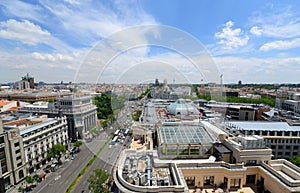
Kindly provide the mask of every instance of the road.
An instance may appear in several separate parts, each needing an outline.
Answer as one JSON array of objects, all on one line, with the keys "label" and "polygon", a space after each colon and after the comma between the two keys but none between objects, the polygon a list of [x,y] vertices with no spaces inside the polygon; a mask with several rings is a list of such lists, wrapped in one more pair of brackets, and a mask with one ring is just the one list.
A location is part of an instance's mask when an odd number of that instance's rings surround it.
[{"label": "road", "polygon": [[109,145],[105,147],[93,164],[86,173],[80,180],[77,184],[75,188],[73,189],[72,193],[85,193],[89,192],[88,188],[89,182],[88,184],[87,180],[94,169],[100,168],[108,172],[108,173],[112,173],[113,167],[119,155],[123,149],[123,146],[119,144],[117,144],[115,145],[109,146]]},{"label": "road", "polygon": [[[88,187],[89,183],[88,184],[87,180],[94,169],[100,168],[106,171],[111,174],[112,174],[114,165],[118,158],[121,152],[125,147],[122,144],[118,143],[114,144],[116,145],[107,145],[99,155],[98,157],[93,164],[77,184],[75,188],[73,189],[72,193],[89,193]],[[112,130],[111,131],[107,130],[107,134],[111,133],[115,131],[115,129],[128,123],[128,120],[131,120],[131,114],[133,110],[131,107],[133,104],[133,102],[127,102],[125,106],[122,110],[118,115],[117,120]],[[126,115],[130,114],[130,116]]]},{"label": "road", "polygon": [[[127,124],[126,121],[131,119],[131,114],[133,110],[131,107],[133,104],[133,102],[126,102],[126,104],[118,115],[117,120],[110,128],[105,130],[101,132],[99,136],[94,139],[90,142],[86,143],[80,148],[81,150],[78,154],[74,160],[69,160],[64,163],[58,170],[47,175],[45,180],[39,184],[31,191],[34,193],[54,193],[52,192],[60,193],[64,193],[75,178],[88,162],[97,152],[104,144],[110,136],[116,129],[125,124]],[[90,175],[94,169],[99,168],[106,170],[108,173],[112,173],[113,166],[117,159],[120,153],[124,148],[119,142],[115,145],[107,145],[100,154],[93,164],[86,173],[82,176],[72,192],[76,193],[89,192],[88,188],[88,184],[87,180]],[[130,116],[127,115],[130,114]]]},{"label": "road", "polygon": [[74,160],[70,160],[65,162],[57,171],[53,172],[46,176],[46,180],[41,182],[37,187],[33,189],[32,193],[51,193],[55,192],[60,193],[64,193],[75,178],[83,168],[94,155],[106,141],[108,137],[106,133],[104,132],[102,133],[101,133],[99,137],[91,142],[85,144],[80,148],[81,150],[78,154]]}]

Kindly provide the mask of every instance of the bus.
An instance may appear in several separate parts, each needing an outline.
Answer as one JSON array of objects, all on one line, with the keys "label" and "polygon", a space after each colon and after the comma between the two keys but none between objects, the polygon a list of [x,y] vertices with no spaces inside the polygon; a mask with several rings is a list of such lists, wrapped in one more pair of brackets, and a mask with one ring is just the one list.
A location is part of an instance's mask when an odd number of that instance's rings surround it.
[{"label": "bus", "polygon": [[112,139],[111,144],[114,145],[115,145],[118,139],[118,136],[116,136]]},{"label": "bus", "polygon": [[114,135],[117,136],[118,136],[118,135],[120,131],[119,129],[115,131]]},{"label": "bus", "polygon": [[128,136],[129,129],[126,129],[125,133],[124,131],[124,136]]}]

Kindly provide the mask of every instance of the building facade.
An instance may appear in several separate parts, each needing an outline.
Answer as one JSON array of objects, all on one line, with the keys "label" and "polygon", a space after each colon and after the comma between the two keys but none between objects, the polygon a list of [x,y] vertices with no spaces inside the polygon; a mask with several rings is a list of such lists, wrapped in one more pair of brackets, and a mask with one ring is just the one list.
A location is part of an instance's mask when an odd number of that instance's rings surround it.
[{"label": "building facade", "polygon": [[229,132],[235,135],[241,134],[246,136],[250,136],[255,135],[263,137],[266,145],[267,146],[272,149],[272,153],[274,156],[274,158],[285,158],[287,159],[293,156],[300,155],[300,150],[299,146],[300,142],[300,133],[299,126],[291,126],[285,122],[247,122],[243,121],[237,122],[233,122],[229,121],[231,122],[226,122],[226,127]]},{"label": "building facade", "polygon": [[18,110],[19,112],[28,113],[32,113],[42,115],[48,115],[48,117],[56,117],[62,115],[66,116],[67,118],[68,132],[68,136],[71,141],[76,140],[79,138],[84,138],[84,135],[89,132],[89,128],[97,126],[97,108],[92,102],[92,97],[88,95],[74,95],[70,96],[66,96],[58,98],[56,102],[51,104],[49,103],[40,103],[40,105],[31,105]]},{"label": "building facade", "polygon": [[16,129],[12,129],[8,131],[3,130],[2,121],[0,121],[0,166],[1,164],[0,171],[0,192],[4,192],[12,186],[12,185],[17,183],[24,179],[27,173],[26,174],[25,162],[25,158],[24,149],[21,136],[19,135],[19,131]]}]

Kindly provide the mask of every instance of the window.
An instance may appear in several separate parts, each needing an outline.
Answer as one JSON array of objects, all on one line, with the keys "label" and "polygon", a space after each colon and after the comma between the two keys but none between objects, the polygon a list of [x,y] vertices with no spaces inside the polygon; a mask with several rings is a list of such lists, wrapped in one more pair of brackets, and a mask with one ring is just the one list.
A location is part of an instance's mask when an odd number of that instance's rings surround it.
[{"label": "window", "polygon": [[231,179],[230,182],[230,188],[240,188],[240,185],[241,179]]},{"label": "window", "polygon": [[2,137],[4,136],[0,137],[0,144],[3,143],[4,143],[4,137]]},{"label": "window", "polygon": [[14,144],[16,148],[17,147],[19,146],[19,142],[18,142]]},{"label": "window", "polygon": [[249,112],[246,112],[245,115],[245,120],[249,120]]},{"label": "window", "polygon": [[191,177],[185,177],[185,179],[188,187],[189,186],[195,186],[195,177],[193,176],[189,176]]},{"label": "window", "polygon": [[214,176],[204,176],[204,186],[213,186],[214,184]]},{"label": "window", "polygon": [[17,160],[21,159],[21,156],[19,156],[16,158]]},{"label": "window", "polygon": [[23,170],[20,170],[19,173],[19,179],[22,179],[24,177],[24,173]]},{"label": "window", "polygon": [[16,149],[16,154],[20,153],[20,149],[18,149],[17,151]]},{"label": "window", "polygon": [[255,160],[247,160],[246,163],[246,165],[256,165],[257,163],[257,161]]},{"label": "window", "polygon": [[256,175],[247,175],[246,178],[246,184],[255,184]]}]

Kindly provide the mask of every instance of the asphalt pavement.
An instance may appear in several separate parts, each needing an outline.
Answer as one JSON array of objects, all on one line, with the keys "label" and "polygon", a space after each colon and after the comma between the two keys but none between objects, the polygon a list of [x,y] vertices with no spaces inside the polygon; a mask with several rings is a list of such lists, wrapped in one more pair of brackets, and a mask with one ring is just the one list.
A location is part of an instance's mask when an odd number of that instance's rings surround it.
[{"label": "asphalt pavement", "polygon": [[[85,166],[88,162],[98,151],[104,144],[110,136],[117,129],[121,126],[123,126],[126,121],[131,118],[132,109],[131,106],[134,102],[126,102],[126,104],[117,117],[117,121],[111,125],[111,128],[102,131],[98,137],[94,138],[91,142],[85,143],[80,147],[81,151],[77,155],[74,160],[68,159],[58,170],[47,175],[45,180],[38,184],[31,192],[34,193],[64,193],[76,177]],[[100,168],[108,172],[108,173],[112,173],[114,165],[119,156],[121,152],[124,148],[122,144],[118,143],[114,145],[108,145],[106,146],[92,165],[87,171],[80,179],[76,185],[72,192],[75,193],[85,193],[90,192],[88,189],[88,184],[87,180],[90,175],[96,168]]]}]

